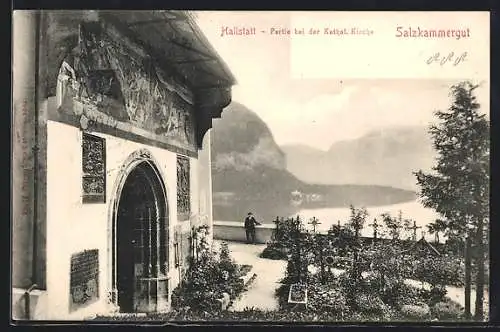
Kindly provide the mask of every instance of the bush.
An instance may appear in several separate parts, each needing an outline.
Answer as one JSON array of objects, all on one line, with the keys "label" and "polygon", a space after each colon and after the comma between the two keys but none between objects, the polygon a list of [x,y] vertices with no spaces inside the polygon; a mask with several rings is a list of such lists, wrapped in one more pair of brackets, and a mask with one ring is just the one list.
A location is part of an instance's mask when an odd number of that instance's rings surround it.
[{"label": "bush", "polygon": [[196,312],[188,309],[179,309],[173,310],[167,313],[160,313],[148,314],[144,317],[124,316],[99,316],[94,319],[96,321],[113,321],[150,322],[196,322],[202,321],[227,322],[235,322],[239,323],[244,322],[332,322],[332,320],[353,322],[380,321],[391,321],[393,318],[386,318],[386,316],[357,313],[350,313],[344,316],[333,317],[330,312],[314,312],[310,310],[300,311],[265,311],[253,308],[248,308],[244,310],[236,312],[232,311],[217,312],[205,310]]},{"label": "bush", "polygon": [[439,286],[435,286],[437,287],[433,287],[430,291],[429,298],[429,305],[432,306],[439,302],[443,301],[444,300],[447,293],[447,291],[445,287]]},{"label": "bush", "polygon": [[285,249],[275,244],[269,244],[263,251],[260,255],[260,257],[269,259],[278,260],[283,260],[287,259],[287,253]]},{"label": "bush", "polygon": [[177,309],[188,307],[194,311],[219,311],[221,306],[219,300],[226,292],[232,300],[244,291],[244,285],[241,279],[241,267],[231,259],[229,250],[226,244],[222,244],[220,254],[209,251],[202,251],[198,260],[192,260],[185,277],[176,289],[174,289],[172,295],[172,308]]},{"label": "bush", "polygon": [[239,271],[238,275],[241,277],[245,276],[246,275],[252,270],[252,266],[250,265],[244,264],[239,266]]},{"label": "bush", "polygon": [[460,263],[460,259],[446,255],[436,257],[418,257],[413,262],[413,276],[415,279],[427,282],[433,285],[451,285],[459,287],[463,286],[463,269]]},{"label": "bush", "polygon": [[435,304],[432,308],[432,312],[435,317],[439,320],[450,321],[458,321],[462,319],[464,311],[462,307],[458,304],[452,301],[448,301],[444,302],[439,302]]},{"label": "bush", "polygon": [[357,308],[356,309],[363,313],[379,315],[383,314],[389,310],[388,306],[383,302],[381,298],[373,294],[362,293],[358,294],[354,301]]},{"label": "bush", "polygon": [[430,309],[428,305],[424,303],[421,303],[417,305],[403,305],[401,308],[401,312],[404,317],[411,320],[429,320],[430,318]]},{"label": "bush", "polygon": [[349,314],[342,320],[352,322],[383,322],[399,320],[400,319],[396,311],[390,308],[382,314],[378,314],[361,312],[355,312]]},{"label": "bush", "polygon": [[320,285],[310,285],[308,292],[308,307],[311,311],[316,312],[329,312],[332,314],[337,316],[346,314],[349,310],[349,308],[346,304],[346,299],[344,294],[340,290],[332,288],[324,287]]},{"label": "bush", "polygon": [[414,305],[420,302],[424,301],[420,293],[416,288],[406,284],[402,282],[398,282],[390,285],[384,289],[382,297],[383,301],[393,307],[399,308],[404,305]]}]

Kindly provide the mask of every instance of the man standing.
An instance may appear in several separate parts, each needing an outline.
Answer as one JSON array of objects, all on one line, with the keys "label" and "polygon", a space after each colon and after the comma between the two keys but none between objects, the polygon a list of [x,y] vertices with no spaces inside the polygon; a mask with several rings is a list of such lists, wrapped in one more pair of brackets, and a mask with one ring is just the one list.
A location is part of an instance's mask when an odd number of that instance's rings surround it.
[{"label": "man standing", "polygon": [[245,219],[245,227],[247,243],[251,243],[254,244],[255,242],[255,226],[257,225],[261,225],[261,223],[257,222],[255,218],[251,212],[250,211]]}]

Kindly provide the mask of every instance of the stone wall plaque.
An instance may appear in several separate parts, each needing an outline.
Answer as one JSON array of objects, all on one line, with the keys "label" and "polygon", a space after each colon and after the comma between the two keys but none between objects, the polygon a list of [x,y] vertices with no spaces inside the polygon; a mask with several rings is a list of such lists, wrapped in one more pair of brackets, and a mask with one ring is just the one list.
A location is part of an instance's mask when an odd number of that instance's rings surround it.
[{"label": "stone wall plaque", "polygon": [[84,307],[98,300],[99,296],[99,263],[98,252],[97,248],[92,250],[87,250],[72,255],[71,258],[70,285],[70,311],[74,311],[82,307]]}]

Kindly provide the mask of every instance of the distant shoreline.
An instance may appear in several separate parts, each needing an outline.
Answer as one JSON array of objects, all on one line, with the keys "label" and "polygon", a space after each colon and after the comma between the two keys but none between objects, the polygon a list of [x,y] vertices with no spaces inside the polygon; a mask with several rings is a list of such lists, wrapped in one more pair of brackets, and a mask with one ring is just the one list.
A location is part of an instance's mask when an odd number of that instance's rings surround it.
[{"label": "distant shoreline", "polygon": [[[314,214],[322,219],[335,219],[334,223],[339,219],[343,222],[348,218],[349,212],[349,204],[340,204],[325,206],[316,206],[306,205],[294,206],[290,204],[277,204],[271,200],[243,200],[236,202],[220,202],[214,201],[213,206],[214,220],[229,220],[238,221],[250,211],[254,213],[262,223],[270,223],[278,217],[286,218],[290,216],[300,215],[306,218],[310,216],[303,216],[300,214]],[[369,211],[392,211],[391,213],[395,215],[400,207],[404,217],[420,219],[433,219],[433,211],[425,208],[421,205],[416,198],[392,202],[388,204],[353,204],[357,208],[365,207]],[[378,217],[378,212],[374,214],[370,213],[369,218]],[[426,212],[421,218],[422,210]]]}]

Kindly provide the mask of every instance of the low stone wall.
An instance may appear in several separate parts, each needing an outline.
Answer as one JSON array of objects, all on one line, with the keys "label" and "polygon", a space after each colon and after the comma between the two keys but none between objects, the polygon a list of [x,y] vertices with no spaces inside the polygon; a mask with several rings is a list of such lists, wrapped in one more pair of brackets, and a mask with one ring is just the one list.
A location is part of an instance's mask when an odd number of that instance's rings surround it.
[{"label": "low stone wall", "polygon": [[[214,221],[213,226],[213,238],[217,240],[224,240],[238,242],[246,242],[246,234],[243,222],[225,221]],[[256,243],[265,244],[271,240],[272,233],[275,227],[275,224],[264,224],[256,226]]]}]

